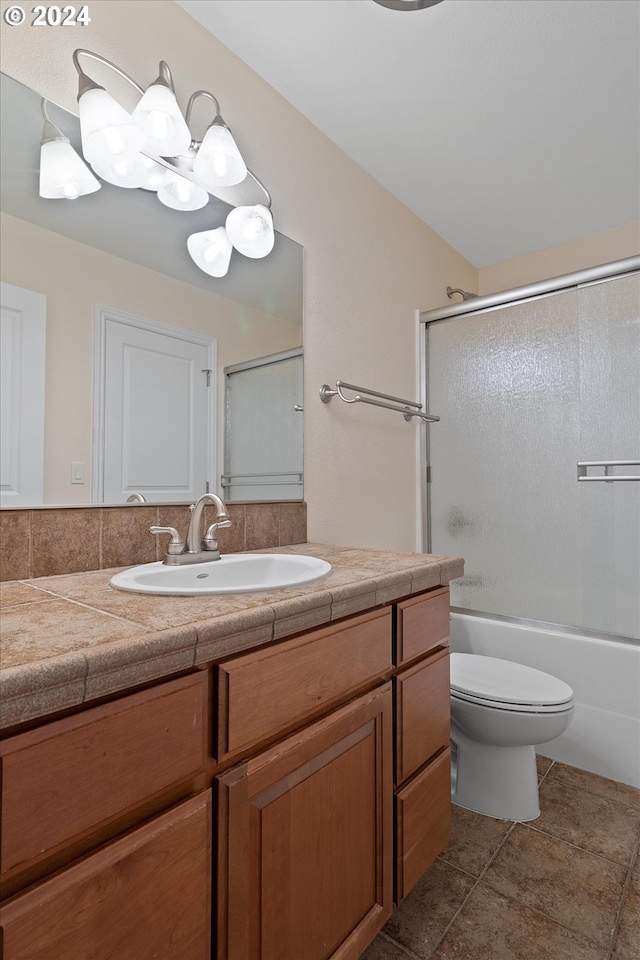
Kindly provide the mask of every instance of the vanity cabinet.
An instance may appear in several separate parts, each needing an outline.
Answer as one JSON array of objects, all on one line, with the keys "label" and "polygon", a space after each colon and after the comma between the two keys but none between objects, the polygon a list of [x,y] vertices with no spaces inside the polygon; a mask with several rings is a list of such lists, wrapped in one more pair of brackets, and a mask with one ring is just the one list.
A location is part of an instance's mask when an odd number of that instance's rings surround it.
[{"label": "vanity cabinet", "polygon": [[217,661],[181,677],[156,684],[13,735],[0,742],[2,768],[1,919],[5,960],[275,960],[356,960],[449,839],[449,768],[448,589],[439,588]]}]

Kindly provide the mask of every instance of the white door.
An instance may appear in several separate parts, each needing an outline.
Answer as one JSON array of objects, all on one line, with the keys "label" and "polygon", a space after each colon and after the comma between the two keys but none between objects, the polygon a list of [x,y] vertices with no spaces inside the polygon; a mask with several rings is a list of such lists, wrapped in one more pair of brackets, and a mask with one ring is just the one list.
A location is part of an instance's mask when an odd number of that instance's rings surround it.
[{"label": "white door", "polygon": [[193,501],[206,492],[214,474],[215,340],[190,331],[146,320],[104,308],[98,308],[97,323],[95,484],[94,501],[111,503],[124,502],[132,492],[139,492],[150,502],[176,502]]},{"label": "white door", "polygon": [[44,295],[2,282],[0,286],[1,321],[0,326],[0,382],[1,386],[0,407],[0,505],[5,506],[23,506],[43,503],[44,448],[46,299]]}]

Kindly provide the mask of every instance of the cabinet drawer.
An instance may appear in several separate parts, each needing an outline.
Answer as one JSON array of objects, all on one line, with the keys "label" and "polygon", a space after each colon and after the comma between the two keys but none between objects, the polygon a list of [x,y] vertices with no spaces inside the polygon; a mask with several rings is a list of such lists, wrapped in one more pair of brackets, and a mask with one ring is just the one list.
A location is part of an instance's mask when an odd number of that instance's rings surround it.
[{"label": "cabinet drawer", "polygon": [[443,747],[448,746],[450,733],[450,698],[449,653],[447,649],[399,674],[394,680],[396,687],[396,784],[401,784]]},{"label": "cabinet drawer", "polygon": [[396,879],[396,902],[400,902],[410,891],[428,867],[449,842],[451,823],[451,799],[450,749],[446,749],[405,787],[396,794],[396,830],[397,848]]},{"label": "cabinet drawer", "polygon": [[3,781],[1,863],[2,872],[45,855],[161,791],[200,770],[206,760],[207,675],[202,673],[163,684],[8,739],[0,744]]},{"label": "cabinet drawer", "polygon": [[233,658],[217,667],[218,711],[218,758],[260,742],[344,699],[351,693],[363,688],[386,673],[391,668],[391,610],[385,608],[323,628],[311,631],[297,638]]},{"label": "cabinet drawer", "polygon": [[119,959],[208,960],[211,947],[211,791],[180,804],[180,805],[10,901],[0,909],[5,960],[83,960],[112,960]]},{"label": "cabinet drawer", "polygon": [[396,628],[395,663],[400,665],[411,660],[448,640],[450,631],[450,621],[449,590],[447,586],[422,595],[398,602],[396,610]]}]

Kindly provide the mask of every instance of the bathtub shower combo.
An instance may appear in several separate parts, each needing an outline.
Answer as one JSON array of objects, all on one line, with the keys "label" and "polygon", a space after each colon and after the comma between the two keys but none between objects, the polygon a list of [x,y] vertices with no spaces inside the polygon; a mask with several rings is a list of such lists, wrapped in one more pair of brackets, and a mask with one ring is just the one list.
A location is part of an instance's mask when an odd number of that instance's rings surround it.
[{"label": "bathtub shower combo", "polygon": [[424,460],[428,465],[423,486],[423,541],[428,552],[465,556],[465,576],[451,583],[452,799],[459,804],[499,818],[530,820],[539,815],[534,748],[554,759],[640,787],[640,256],[509,291],[475,298],[420,315],[426,409],[438,412],[441,421],[424,429]]}]

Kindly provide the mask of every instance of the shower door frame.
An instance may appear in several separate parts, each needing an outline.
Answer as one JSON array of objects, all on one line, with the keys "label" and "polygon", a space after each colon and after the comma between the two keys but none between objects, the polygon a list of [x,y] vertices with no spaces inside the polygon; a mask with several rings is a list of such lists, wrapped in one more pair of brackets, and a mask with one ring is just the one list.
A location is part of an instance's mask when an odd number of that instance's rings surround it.
[{"label": "shower door frame", "polygon": [[[483,313],[517,304],[556,295],[571,289],[640,273],[640,256],[634,256],[487,295],[474,297],[463,302],[417,313],[418,326],[419,388],[425,410],[428,408],[429,323]],[[432,548],[431,535],[430,470],[429,428],[433,425],[425,423],[419,434],[419,488],[418,549],[429,554]],[[593,634],[603,638],[603,631],[594,631],[497,614],[489,614],[460,607],[459,612],[519,623],[540,625],[572,633]],[[611,634],[610,639],[628,641],[637,644],[639,640]],[[446,422],[440,421],[435,428],[446,429]]]}]

